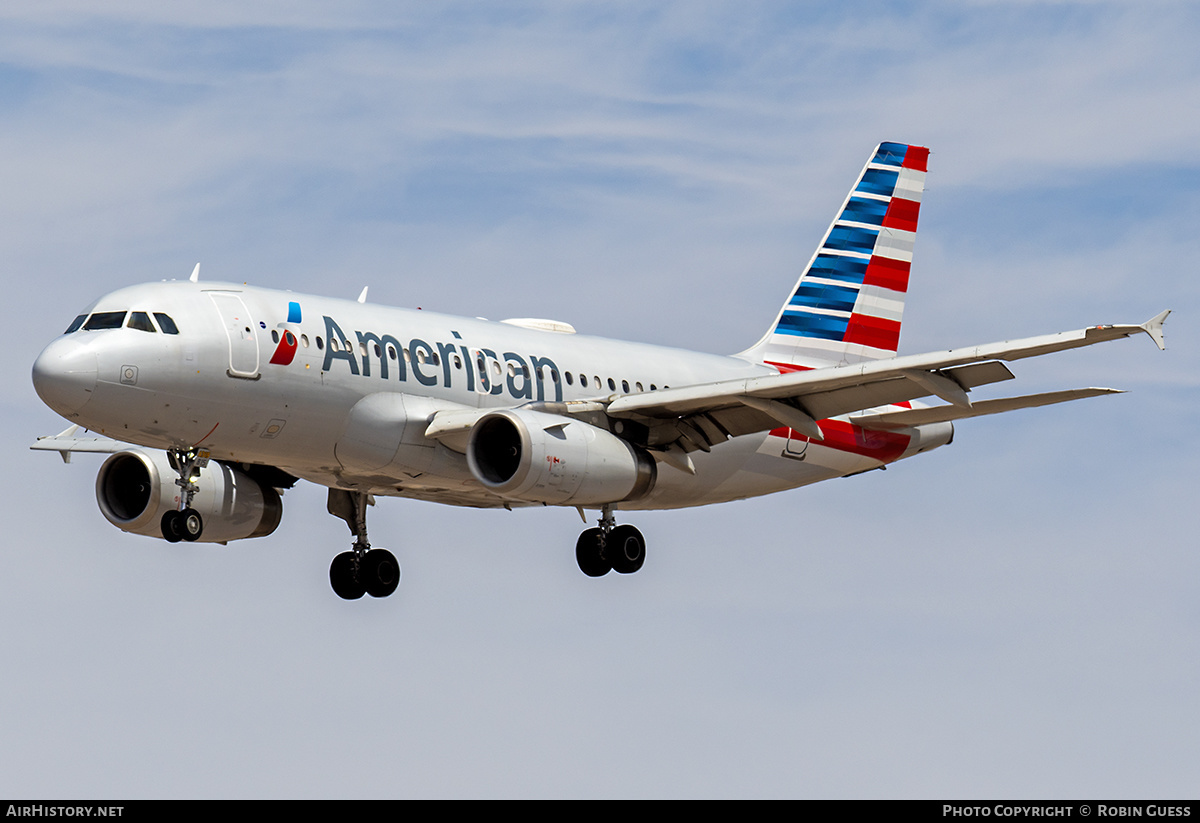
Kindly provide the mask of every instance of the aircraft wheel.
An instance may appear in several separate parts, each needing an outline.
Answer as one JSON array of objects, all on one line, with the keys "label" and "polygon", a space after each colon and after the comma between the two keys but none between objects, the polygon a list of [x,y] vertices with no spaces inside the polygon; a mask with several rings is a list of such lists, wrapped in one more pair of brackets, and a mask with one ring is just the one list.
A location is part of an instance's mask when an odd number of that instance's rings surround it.
[{"label": "aircraft wheel", "polygon": [[576,556],[579,567],[584,574],[593,577],[599,577],[608,573],[612,569],[612,565],[605,557],[603,542],[603,534],[600,528],[591,528],[582,532],[577,541],[576,550]]},{"label": "aircraft wheel", "polygon": [[193,542],[199,539],[203,531],[203,522],[199,513],[191,508],[185,508],[183,511],[178,513],[178,521],[180,528],[182,539],[186,541]]},{"label": "aircraft wheel", "polygon": [[335,593],[340,597],[347,600],[355,600],[361,598],[367,589],[359,581],[355,564],[355,556],[353,552],[344,552],[335,556],[331,564],[329,573],[331,585]]},{"label": "aircraft wheel", "polygon": [[367,593],[374,597],[380,598],[389,596],[397,589],[401,578],[401,568],[395,556],[389,551],[382,549],[373,549],[367,552],[360,566],[359,577]]},{"label": "aircraft wheel", "polygon": [[611,530],[607,540],[606,555],[612,561],[612,569],[622,574],[630,574],[639,570],[643,565],[645,558],[645,543],[644,538],[638,529],[630,525],[620,525]]},{"label": "aircraft wheel", "polygon": [[160,522],[161,529],[164,539],[171,543],[176,543],[183,539],[183,530],[180,512],[172,510],[164,513]]}]

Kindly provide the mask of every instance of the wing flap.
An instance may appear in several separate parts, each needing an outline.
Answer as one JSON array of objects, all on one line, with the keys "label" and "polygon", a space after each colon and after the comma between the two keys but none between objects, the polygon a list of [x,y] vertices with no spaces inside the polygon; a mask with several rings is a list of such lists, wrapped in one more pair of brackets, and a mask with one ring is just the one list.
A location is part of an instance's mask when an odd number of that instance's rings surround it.
[{"label": "wing flap", "polygon": [[1012,372],[1001,362],[993,360],[958,367],[942,369],[941,373],[951,378],[963,388],[967,390],[979,386],[1014,379]]}]

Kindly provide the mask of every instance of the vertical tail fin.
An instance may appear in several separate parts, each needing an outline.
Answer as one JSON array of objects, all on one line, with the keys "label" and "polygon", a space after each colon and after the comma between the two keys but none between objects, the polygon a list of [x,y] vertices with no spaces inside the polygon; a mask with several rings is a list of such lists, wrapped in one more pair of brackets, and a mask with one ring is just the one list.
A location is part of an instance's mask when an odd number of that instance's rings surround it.
[{"label": "vertical tail fin", "polygon": [[896,355],[922,191],[927,168],[928,148],[885,142],[876,148],[787,301],[761,342],[738,356],[773,365],[785,371],[867,361]]}]

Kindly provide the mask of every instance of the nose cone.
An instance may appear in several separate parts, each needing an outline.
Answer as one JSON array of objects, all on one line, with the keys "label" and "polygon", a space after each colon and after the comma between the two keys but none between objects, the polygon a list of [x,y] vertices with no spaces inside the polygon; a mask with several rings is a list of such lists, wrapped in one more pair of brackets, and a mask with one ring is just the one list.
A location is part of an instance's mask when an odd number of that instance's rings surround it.
[{"label": "nose cone", "polygon": [[69,336],[57,339],[44,349],[33,365],[32,378],[35,389],[43,401],[51,408],[68,419],[77,414],[91,397],[97,381],[97,357],[93,350]]}]

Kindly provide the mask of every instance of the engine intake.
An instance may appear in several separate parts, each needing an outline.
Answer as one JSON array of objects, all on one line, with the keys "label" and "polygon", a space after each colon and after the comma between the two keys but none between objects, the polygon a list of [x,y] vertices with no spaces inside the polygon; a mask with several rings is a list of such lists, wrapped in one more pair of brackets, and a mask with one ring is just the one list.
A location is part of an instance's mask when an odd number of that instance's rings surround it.
[{"label": "engine intake", "polygon": [[[100,468],[96,483],[97,502],[102,513],[109,522],[126,532],[158,537],[162,536],[160,521],[164,512],[178,508],[180,489],[175,482],[177,474],[170,466],[165,453],[127,450],[111,455]],[[196,481],[199,489],[191,505],[203,517],[204,527],[200,542],[220,542],[269,535],[276,529],[282,517],[282,502],[276,490],[223,463],[212,461]]]},{"label": "engine intake", "polygon": [[598,505],[643,498],[653,489],[657,476],[656,463],[650,455],[604,429],[557,415],[520,409],[495,411],[479,419],[471,430],[467,452],[471,472],[483,486],[505,498],[545,504]]}]

